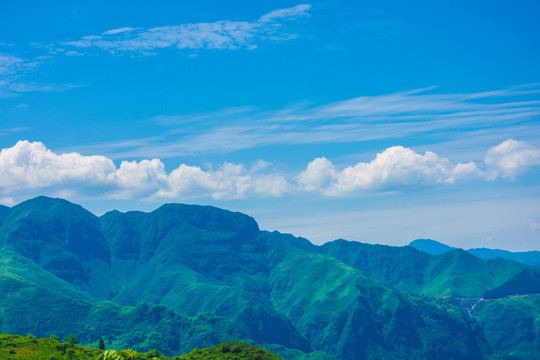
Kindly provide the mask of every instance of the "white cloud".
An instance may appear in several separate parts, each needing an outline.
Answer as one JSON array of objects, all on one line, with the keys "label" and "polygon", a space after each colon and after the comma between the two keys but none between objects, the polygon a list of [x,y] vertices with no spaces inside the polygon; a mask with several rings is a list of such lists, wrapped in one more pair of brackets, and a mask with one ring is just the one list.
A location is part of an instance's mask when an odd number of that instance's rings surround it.
[{"label": "white cloud", "polygon": [[4,176],[0,177],[0,198],[8,199],[29,189],[52,192],[56,194],[94,195],[98,197],[127,199],[131,198],[164,199],[182,199],[202,197],[211,197],[217,199],[243,198],[249,196],[279,196],[291,189],[285,178],[277,174],[260,172],[266,167],[257,164],[253,169],[246,169],[243,165],[226,163],[216,170],[204,170],[199,167],[182,164],[169,174],[165,172],[164,164],[158,159],[137,161],[122,161],[118,168],[110,158],[102,156],[86,156],[76,153],[57,154],[48,149],[40,142],[19,141],[15,146],[3,149],[0,153],[0,173]]},{"label": "white cloud", "polygon": [[265,196],[280,196],[290,190],[290,186],[287,182],[284,177],[276,174],[259,174],[257,168],[246,170],[244,166],[239,164],[232,164],[225,162],[221,168],[215,171],[204,171],[200,168],[195,166],[189,166],[182,164],[169,175],[168,187],[161,190],[154,195],[154,198],[176,198],[181,197],[186,194],[190,194],[194,197],[201,197],[210,196],[215,199],[238,199],[247,197],[248,194],[253,194]]},{"label": "white cloud", "polygon": [[80,49],[89,48],[97,48],[113,52],[139,52],[143,54],[154,54],[152,50],[167,48],[190,49],[253,49],[257,47],[258,42],[265,40],[281,40],[295,37],[280,29],[283,21],[291,21],[301,17],[306,17],[311,6],[307,4],[302,4],[290,8],[274,10],[255,21],[234,21],[224,20],[208,23],[196,23],[157,27],[145,29],[126,27],[105,31],[100,35],[93,35],[85,36],[77,40],[60,42],[62,47],[75,47]]},{"label": "white cloud", "polygon": [[113,35],[121,33],[131,32],[131,31],[135,30],[135,28],[127,27],[121,27],[123,28],[119,28],[110,30],[104,32],[103,35]]},{"label": "white cloud", "polygon": [[[540,131],[540,100],[536,94],[540,91],[537,86],[512,88],[498,91],[464,94],[431,94],[425,89],[375,96],[364,96],[323,105],[299,104],[278,110],[266,110],[249,106],[229,108],[214,112],[157,116],[150,120],[165,127],[159,146],[140,139],[139,145],[119,146],[117,141],[111,143],[107,150],[113,156],[124,156],[128,154],[157,157],[230,152],[279,144],[298,145],[311,144],[360,143],[366,141],[389,139],[396,144],[403,138],[431,139],[428,143],[438,142],[438,148],[444,143],[468,140],[469,146],[454,149],[454,154],[464,152],[473,142],[477,157],[466,155],[459,158],[480,162],[486,148],[494,143],[507,138],[510,133],[528,140]],[[96,148],[102,151],[104,144],[100,144]]]},{"label": "white cloud", "polygon": [[375,159],[368,163],[361,162],[338,171],[332,163],[325,158],[318,158],[309,163],[306,169],[297,178],[298,184],[307,191],[319,191],[325,195],[334,196],[341,196],[366,191],[392,191],[419,188],[445,183],[451,184],[460,179],[470,177],[478,177],[481,172],[473,162],[462,164],[452,165],[449,160],[429,151],[422,155],[417,153],[410,149],[399,146],[393,146],[378,154]]},{"label": "white cloud", "polygon": [[266,22],[273,21],[279,19],[293,20],[299,17],[305,17],[310,15],[306,12],[311,9],[311,5],[307,4],[300,4],[293,7],[284,9],[280,9],[274,10],[269,13],[264,15],[259,18],[259,22]]},{"label": "white cloud", "polygon": [[72,84],[52,85],[46,85],[36,84],[35,82],[23,80],[23,75],[35,69],[43,61],[47,59],[47,57],[37,57],[33,59],[25,59],[10,55],[4,54],[0,54],[0,98],[14,97],[26,92],[39,92],[62,91],[74,88],[76,86]]},{"label": "white cloud", "polygon": [[497,175],[511,179],[531,166],[540,165],[538,149],[524,143],[510,139],[488,150],[486,158],[486,169],[479,169],[473,161],[455,164],[429,150],[422,154],[401,146],[390,147],[379,153],[369,162],[361,162],[339,169],[328,158],[320,157],[310,162],[305,169],[296,176],[286,176],[273,170],[272,164],[261,160],[250,167],[226,162],[216,168],[210,165],[205,169],[198,166],[181,164],[168,174],[161,160],[122,161],[119,166],[106,156],[86,156],[75,152],[58,154],[48,149],[40,142],[19,141],[12,147],[2,149],[0,153],[0,199],[15,199],[30,193],[41,193],[60,196],[88,196],[113,199],[181,200],[190,198],[241,199],[252,197],[278,197],[294,191],[318,192],[324,196],[342,196],[362,193],[393,192],[405,192],[470,179],[496,180]]},{"label": "white cloud", "polygon": [[338,175],[334,166],[330,161],[323,157],[315,159],[308,164],[307,169],[298,175],[297,181],[306,191],[312,191],[324,189],[328,187],[332,181],[335,181]]},{"label": "white cloud", "polygon": [[14,72],[23,62],[23,60],[17,57],[8,55],[4,55],[0,54],[0,75],[4,75],[5,74]]},{"label": "white cloud", "polygon": [[500,144],[491,148],[488,152],[485,158],[485,164],[491,168],[488,175],[491,180],[499,176],[512,181],[518,175],[523,173],[533,166],[540,165],[540,149],[521,141],[517,141],[513,139],[508,139]]},{"label": "white cloud", "polygon": [[19,141],[14,147],[2,149],[0,153],[0,167],[2,175],[0,182],[0,186],[3,190],[39,187],[47,187],[52,185],[63,184],[68,185],[73,182],[106,182],[109,175],[115,168],[113,161],[102,156],[83,156],[77,153],[63,154],[58,155],[50,151],[41,143],[37,142]]}]

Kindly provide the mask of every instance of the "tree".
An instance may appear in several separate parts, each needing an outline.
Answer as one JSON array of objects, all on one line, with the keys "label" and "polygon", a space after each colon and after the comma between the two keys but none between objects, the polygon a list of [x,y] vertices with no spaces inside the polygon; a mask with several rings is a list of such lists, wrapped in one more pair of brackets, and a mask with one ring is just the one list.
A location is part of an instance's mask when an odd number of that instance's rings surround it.
[{"label": "tree", "polygon": [[78,340],[76,336],[77,335],[71,334],[67,336],[66,341],[71,344],[74,345],[78,343]]},{"label": "tree", "polygon": [[56,342],[60,342],[60,338],[56,335],[55,334],[51,334],[50,336],[50,340]]},{"label": "tree", "polygon": [[100,338],[98,347],[100,348],[98,349],[105,350],[105,346],[103,338]]}]

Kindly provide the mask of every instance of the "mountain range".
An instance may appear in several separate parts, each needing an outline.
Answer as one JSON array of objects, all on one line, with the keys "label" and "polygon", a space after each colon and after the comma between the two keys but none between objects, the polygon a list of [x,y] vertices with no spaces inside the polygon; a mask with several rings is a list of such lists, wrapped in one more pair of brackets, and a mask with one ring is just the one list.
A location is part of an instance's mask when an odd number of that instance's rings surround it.
[{"label": "mountain range", "polygon": [[339,240],[317,246],[305,239],[277,232],[261,231],[254,219],[246,215],[207,206],[167,204],[150,213],[113,211],[97,217],[80,206],[61,199],[38,197],[11,207],[0,208],[0,332],[25,335],[29,333],[39,337],[77,335],[81,343],[91,345],[103,337],[109,348],[131,347],[143,352],[156,348],[163,354],[172,355],[228,341],[241,340],[262,346],[286,359],[501,359],[506,358],[529,359],[540,352],[540,269],[500,257],[486,260],[460,249],[433,255],[410,246],[394,247]]},{"label": "mountain range", "polygon": [[[522,263],[528,265],[540,268],[540,251],[534,251],[512,252],[498,249],[480,248],[473,248],[466,251],[482,259],[493,259],[498,257]],[[418,239],[411,242],[409,245],[421,251],[434,255],[439,255],[457,249],[457,248],[446,245],[431,239]]]}]

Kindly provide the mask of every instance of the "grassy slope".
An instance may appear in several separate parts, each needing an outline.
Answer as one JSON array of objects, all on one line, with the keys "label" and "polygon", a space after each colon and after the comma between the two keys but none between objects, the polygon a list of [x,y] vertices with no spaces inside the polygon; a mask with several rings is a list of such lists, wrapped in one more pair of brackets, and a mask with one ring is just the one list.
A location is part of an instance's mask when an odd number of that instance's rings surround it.
[{"label": "grassy slope", "polygon": [[346,359],[399,359],[432,358],[438,354],[444,354],[444,359],[477,359],[482,358],[481,350],[464,314],[459,307],[424,299],[410,297],[370,279],[355,269],[337,260],[280,244],[276,247],[274,257],[281,258],[271,272],[272,299],[277,309],[287,315],[293,322],[299,331],[309,339],[313,347]]},{"label": "grassy slope", "polygon": [[531,354],[540,354],[540,295],[523,295],[521,296],[514,296],[501,299],[480,300],[472,306],[471,315],[477,320],[492,348],[500,355],[513,355],[515,359],[532,359]]},{"label": "grassy slope", "polygon": [[194,347],[210,346],[220,342],[246,338],[245,333],[229,320],[209,315],[201,315],[190,317],[175,313],[162,306],[140,304],[136,307],[122,307],[110,302],[91,303],[66,297],[38,286],[33,286],[12,278],[0,277],[0,291],[3,295],[0,299],[0,331],[9,333],[26,334],[30,333],[44,338],[53,332],[62,338],[71,333],[78,335],[80,343],[96,343],[102,336],[106,341],[107,345],[119,349],[128,346],[144,351],[158,347],[164,353],[171,354],[185,352]]},{"label": "grassy slope", "polygon": [[[524,273],[531,273],[540,275],[540,270],[532,268],[515,262],[502,259],[482,260],[462,250],[454,250],[436,256],[425,253],[408,246],[404,247],[395,247],[365,244],[341,240],[337,240],[320,246],[320,251],[346,263],[374,278],[398,289],[432,297],[450,296],[471,297],[481,297],[493,290],[499,288],[508,283],[512,284],[514,278],[519,277]],[[540,283],[528,282],[526,286],[516,287],[507,286],[503,290],[511,294],[515,291],[519,293],[533,293],[540,292]]]},{"label": "grassy slope", "polygon": [[[258,228],[253,219],[247,216],[207,207],[167,205],[141,218],[136,228],[140,240],[137,266],[122,286],[124,290],[114,297],[113,301],[130,304],[139,301],[162,304],[173,310],[191,315],[207,312],[228,318],[240,326],[251,339],[258,343],[275,343],[309,352],[309,346],[287,318],[275,310],[268,298],[269,288],[267,280],[268,270],[265,265],[266,243],[258,237]],[[111,248],[122,247],[129,239],[120,233],[112,231],[115,227],[111,217],[129,224],[132,214],[113,213],[104,216],[102,227]],[[130,261],[113,259],[113,266],[122,266]]]},{"label": "grassy slope", "polygon": [[[118,347],[129,346],[144,350],[160,346],[163,352],[171,354],[187,350],[181,346],[200,347],[231,339],[248,338],[261,344],[276,343],[305,351],[315,349],[329,352],[343,359],[436,357],[441,352],[448,358],[480,358],[478,339],[460,309],[436,300],[406,295],[367,277],[358,270],[398,288],[435,295],[474,294],[497,287],[513,276],[520,265],[499,260],[489,263],[457,251],[434,258],[415,250],[344,242],[321,247],[334,258],[317,253],[317,248],[306,240],[275,233],[259,232],[256,223],[248,216],[208,207],[177,205],[167,205],[149,214],[112,212],[98,219],[74,204],[39,197],[35,203],[39,211],[34,211],[31,202],[15,207],[4,221],[2,240],[10,252],[15,248],[28,257],[0,262],[0,291],[9,295],[0,299],[1,317],[0,331],[47,336],[51,331],[78,334],[82,342],[91,343],[107,333],[106,340]],[[90,248],[92,256],[77,243],[92,241],[84,232],[86,228],[94,234],[99,245]],[[66,273],[57,261],[66,258],[81,268],[74,274]],[[126,305],[136,305],[139,301],[160,304],[165,306],[122,306],[100,301],[107,299]],[[294,350],[287,350],[282,353],[297,358],[306,356]],[[195,316],[201,311],[223,316]],[[190,314],[186,317],[170,310]],[[32,248],[33,240],[41,245]],[[90,301],[77,292],[89,295]]]}]

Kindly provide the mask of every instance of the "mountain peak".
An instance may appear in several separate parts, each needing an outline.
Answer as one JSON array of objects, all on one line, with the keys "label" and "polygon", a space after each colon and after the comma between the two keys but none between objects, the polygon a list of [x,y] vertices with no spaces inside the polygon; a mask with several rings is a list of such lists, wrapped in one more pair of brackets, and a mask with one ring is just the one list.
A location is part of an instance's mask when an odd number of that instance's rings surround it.
[{"label": "mountain peak", "polygon": [[433,255],[440,255],[452,250],[457,249],[431,239],[418,239],[409,243],[409,247],[410,246],[426,253]]}]

